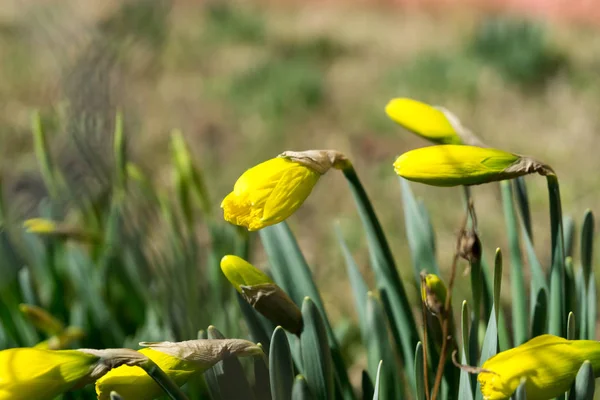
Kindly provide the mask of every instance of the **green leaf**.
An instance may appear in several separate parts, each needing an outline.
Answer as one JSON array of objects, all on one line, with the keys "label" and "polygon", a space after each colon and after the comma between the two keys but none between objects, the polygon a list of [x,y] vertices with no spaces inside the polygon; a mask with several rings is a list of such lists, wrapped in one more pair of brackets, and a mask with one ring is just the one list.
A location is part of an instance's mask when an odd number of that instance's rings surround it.
[{"label": "green leaf", "polygon": [[547,176],[547,183],[549,196],[552,248],[552,264],[550,275],[550,291],[549,314],[549,333],[558,336],[563,336],[565,333],[565,323],[566,319],[565,306],[565,268],[564,264],[565,252],[564,234],[562,224],[562,215],[559,185],[557,178],[553,176]]},{"label": "green leaf", "polygon": [[577,339],[576,335],[575,320],[575,316],[573,312],[570,312],[568,316],[567,327],[567,339],[569,340],[573,340]]},{"label": "green leaf", "polygon": [[368,335],[369,326],[367,322],[366,312],[367,306],[367,293],[369,290],[359,269],[343,238],[339,225],[336,225],[335,229],[338,240],[346,265],[347,271],[352,289],[356,310],[358,315],[359,327],[361,331],[361,338],[366,342]]},{"label": "green leaf", "polygon": [[590,274],[589,284],[587,289],[587,293],[588,301],[587,299],[588,308],[587,312],[588,324],[587,340],[595,340],[596,334],[596,326],[597,304],[596,287],[595,274],[592,270]]},{"label": "green leaf", "polygon": [[526,235],[529,239],[532,244],[533,242],[533,236],[531,220],[531,216],[528,195],[524,177],[524,175],[513,180],[514,185],[516,194],[518,208],[520,212],[522,222]]},{"label": "green leaf", "polygon": [[[386,311],[390,311],[393,316],[390,320],[395,340],[400,340],[396,344],[402,351],[402,357],[406,365],[412,365],[414,355],[413,351],[419,339],[417,328],[409,301],[395,264],[392,253],[382,228],[371,203],[354,169],[351,166],[342,170],[348,182],[365,230],[370,257],[371,265],[375,273],[378,288],[386,291],[386,301],[391,307],[386,307]],[[413,388],[415,380],[412,369],[408,367],[406,372]],[[402,331],[402,335],[395,334]]]},{"label": "green leaf", "polygon": [[384,367],[380,379],[380,391],[384,399],[394,399],[400,397],[401,391],[397,384],[399,380],[397,375],[399,370],[395,363],[393,350],[389,341],[389,336],[385,313],[381,303],[370,291],[367,296],[366,313],[366,318],[368,329],[366,342],[367,348],[368,366],[371,377],[374,377],[378,373],[380,361],[384,361]]},{"label": "green leaf", "polygon": [[334,398],[334,387],[333,368],[331,356],[329,349],[325,325],[318,309],[312,299],[306,297],[302,305],[302,313],[304,321],[304,329],[301,334],[300,339],[303,368],[303,372],[306,377],[311,393],[313,393],[317,399],[329,400]]},{"label": "green leaf", "polygon": [[579,318],[579,332],[580,338],[585,339],[591,338],[588,333],[590,329],[587,316],[589,305],[587,300],[588,290],[590,283],[590,275],[592,271],[593,248],[594,234],[594,215],[590,210],[586,210],[581,234],[581,267],[577,272],[577,276],[576,281],[579,311],[579,315],[583,318]]},{"label": "green leaf", "polygon": [[378,365],[374,390],[373,400],[378,400],[380,396],[380,386],[381,370],[383,362],[384,361],[380,361]]},{"label": "green leaf", "polygon": [[418,341],[415,352],[414,365],[414,372],[416,379],[416,385],[415,400],[425,400],[425,390],[424,367],[423,358],[424,356],[422,343]]},{"label": "green leaf", "polygon": [[594,400],[595,384],[595,380],[593,368],[590,361],[585,361],[580,368],[575,380],[574,389],[571,390],[574,400]]},{"label": "green leaf", "polygon": [[[205,372],[205,376],[209,390],[213,399],[233,400],[238,399],[253,399],[251,387],[247,380],[246,375],[240,362],[236,357],[229,357],[221,361]],[[208,339],[225,339],[225,336],[213,326],[208,326]]]},{"label": "green leaf", "polygon": [[518,400],[525,400],[527,399],[526,392],[526,382],[522,381],[515,392],[511,399]]},{"label": "green leaf", "polygon": [[514,345],[517,346],[523,343],[527,340],[527,321],[528,321],[524,280],[523,271],[523,265],[519,239],[517,219],[516,215],[514,211],[512,187],[510,181],[502,181],[500,184],[502,192],[503,205],[509,246],[509,250],[511,271],[510,280],[511,286],[513,338]]},{"label": "green leaf", "polygon": [[272,335],[269,356],[269,372],[271,388],[273,400],[290,400],[292,397],[292,388],[294,384],[294,370],[292,358],[288,341],[285,332],[282,327],[277,327]]},{"label": "green leaf", "polygon": [[310,389],[306,380],[302,375],[297,375],[294,381],[292,392],[292,400],[313,400],[314,398],[310,391]]},{"label": "green leaf", "polygon": [[272,267],[272,273],[275,281],[291,298],[297,305],[302,306],[304,297],[309,296],[321,312],[329,341],[329,345],[335,368],[336,381],[340,386],[344,395],[344,399],[354,399],[353,389],[349,381],[346,369],[341,353],[340,348],[330,323],[326,316],[325,308],[307,263],[287,223],[283,222],[260,230],[260,236]]},{"label": "green leaf", "polygon": [[420,274],[423,269],[429,273],[440,274],[439,267],[436,260],[434,240],[430,228],[430,220],[424,207],[420,207],[414,196],[409,184],[405,179],[400,179],[405,221],[406,235],[410,250],[415,280],[417,287],[420,287]]},{"label": "green leaf", "polygon": [[[500,305],[500,296],[502,272],[502,257],[500,249],[497,249],[495,258],[494,279],[494,302],[485,334],[481,353],[479,366],[484,365],[482,364],[498,352],[498,332],[497,321]],[[483,398],[480,388],[480,382],[477,383],[476,400],[482,400]]]},{"label": "green leaf", "polygon": [[593,250],[594,234],[594,216],[591,210],[586,210],[583,223],[581,237],[581,263],[584,275],[586,286],[587,286],[592,269]]},{"label": "green leaf", "polygon": [[545,288],[540,288],[537,294],[535,303],[532,314],[531,327],[531,333],[530,337],[533,338],[541,335],[547,333],[547,324],[548,302],[547,292]]},{"label": "green leaf", "polygon": [[[461,311],[461,330],[462,334],[461,363],[464,365],[469,365],[468,355],[469,343],[469,313],[467,301],[463,301]],[[472,384],[470,374],[462,369],[460,373],[458,393],[459,399],[464,400],[473,400]]]},{"label": "green leaf", "polygon": [[270,383],[270,378],[269,369],[266,357],[260,357],[256,356],[253,357],[254,365],[254,381],[252,387],[255,399],[261,399],[270,400],[272,399]]}]

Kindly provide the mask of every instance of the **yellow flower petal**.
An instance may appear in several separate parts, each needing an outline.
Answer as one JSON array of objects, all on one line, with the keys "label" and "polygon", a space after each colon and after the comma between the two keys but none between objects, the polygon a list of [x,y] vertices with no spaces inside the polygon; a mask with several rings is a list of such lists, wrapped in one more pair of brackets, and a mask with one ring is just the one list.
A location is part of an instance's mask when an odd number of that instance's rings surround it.
[{"label": "yellow flower petal", "polygon": [[[203,372],[225,358],[233,356],[246,356],[263,355],[262,349],[257,345],[246,340],[236,339],[225,339],[221,340],[194,340],[179,342],[161,342],[151,343],[143,342],[139,344],[147,347],[138,352],[149,358],[165,372],[177,385],[182,386],[194,374]],[[125,366],[121,366],[113,369],[96,381],[96,391],[99,400],[109,400],[111,391],[116,391],[126,400],[150,400],[165,394],[154,380],[142,369]]]},{"label": "yellow flower petal", "polygon": [[223,272],[226,277],[239,293],[242,293],[240,286],[251,286],[274,282],[268,276],[240,257],[232,255],[227,255],[222,258],[220,265]]},{"label": "yellow flower petal", "polygon": [[554,174],[550,167],[532,159],[500,150],[473,146],[453,145],[440,145],[416,149],[403,154],[394,162],[394,168],[397,174],[407,179],[436,186],[472,185],[513,178],[535,172],[545,175]]},{"label": "yellow flower petal", "polygon": [[73,388],[78,382],[89,374],[93,365],[98,361],[99,357],[74,350],[55,351],[30,348],[14,348],[0,351],[0,400],[28,400],[32,399],[41,400],[52,399],[60,394]]},{"label": "yellow flower petal", "polygon": [[390,119],[407,129],[433,142],[440,144],[461,144],[462,141],[452,124],[444,113],[444,112],[437,108],[415,100],[407,98],[397,98],[391,100],[387,105],[385,110]]},{"label": "yellow flower petal", "polygon": [[[106,400],[110,399],[110,392],[115,391],[121,395],[125,400],[150,400],[165,394],[159,385],[142,369],[137,367],[121,366],[110,371],[96,382],[96,391],[99,400]],[[138,350],[157,364],[178,386],[182,386],[192,375],[199,371],[198,365],[193,362],[183,360],[149,348]]]},{"label": "yellow flower petal", "polygon": [[517,347],[500,353],[486,361],[482,367],[484,372],[479,373],[478,377],[484,399],[489,400],[501,400],[509,398],[517,388],[524,377],[525,381],[527,400],[548,400],[563,394],[569,389],[584,361],[589,360],[595,372],[600,371],[600,342],[588,340],[569,340],[551,335],[541,335]]},{"label": "yellow flower petal", "polygon": [[313,169],[294,161],[279,157],[264,162],[246,171],[237,181],[232,192],[226,196],[221,205],[224,211],[224,219],[233,224],[243,226],[252,231],[283,221],[296,211],[310,194],[321,174]]}]

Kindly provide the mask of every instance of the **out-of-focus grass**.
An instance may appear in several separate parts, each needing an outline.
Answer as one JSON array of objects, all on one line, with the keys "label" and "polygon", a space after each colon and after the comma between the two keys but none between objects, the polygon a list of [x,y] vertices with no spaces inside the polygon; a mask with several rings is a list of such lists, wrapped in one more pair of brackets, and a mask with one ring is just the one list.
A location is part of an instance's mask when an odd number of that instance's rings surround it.
[{"label": "out-of-focus grass", "polygon": [[[75,153],[74,169],[85,178],[89,165],[81,160],[90,155],[104,157],[103,142],[113,127],[101,124],[117,108],[124,109],[132,156],[158,184],[166,184],[168,171],[167,134],[172,127],[181,128],[206,171],[207,184],[220,199],[230,188],[230,184],[245,168],[287,149],[338,148],[351,156],[380,214],[398,260],[409,260],[396,179],[390,174],[393,157],[424,142],[408,136],[386,118],[380,106],[393,96],[409,96],[453,108],[490,145],[551,160],[563,183],[564,208],[579,218],[585,207],[597,208],[599,184],[593,173],[600,165],[596,152],[600,120],[597,110],[600,86],[594,78],[600,46],[596,33],[575,27],[548,26],[541,41],[559,50],[570,68],[549,75],[535,91],[520,83],[538,78],[536,62],[511,79],[516,63],[498,64],[519,38],[476,35],[481,16],[453,13],[436,16],[390,8],[256,6],[245,4],[202,5],[195,2],[175,2],[169,7],[150,9],[143,5],[134,13],[116,1],[83,6],[67,0],[54,10],[22,6],[0,16],[0,163],[10,194],[30,190],[34,199],[37,193],[23,176],[35,170],[29,137],[28,120],[30,108],[41,107],[45,114],[64,113],[78,109],[89,113],[87,123],[79,126],[79,146],[71,147],[73,136],[67,125],[50,129],[52,148],[66,159]],[[329,289],[323,293],[333,316],[351,314],[350,306],[335,297],[346,288],[340,256],[330,226],[339,218],[361,265],[367,260],[363,238],[351,234],[359,222],[342,180],[327,176],[291,223],[296,226],[304,253],[316,267],[315,276]],[[452,252],[454,228],[460,216],[446,213],[448,209],[459,209],[461,198],[430,187],[415,189],[431,210],[441,256]],[[484,238],[497,236],[503,225],[499,193],[492,187],[474,189],[478,207],[485,207],[482,242],[499,244]],[[529,186],[535,222],[547,221],[545,186],[535,179]],[[88,69],[77,75],[84,55],[89,53]],[[541,235],[535,246],[546,249],[550,239]],[[486,51],[508,39],[508,51],[499,44],[491,56]],[[410,267],[400,264],[401,274],[411,276]],[[442,257],[441,266],[447,266],[451,257]],[[535,51],[545,58],[544,45]],[[86,145],[99,145],[85,153]]]}]

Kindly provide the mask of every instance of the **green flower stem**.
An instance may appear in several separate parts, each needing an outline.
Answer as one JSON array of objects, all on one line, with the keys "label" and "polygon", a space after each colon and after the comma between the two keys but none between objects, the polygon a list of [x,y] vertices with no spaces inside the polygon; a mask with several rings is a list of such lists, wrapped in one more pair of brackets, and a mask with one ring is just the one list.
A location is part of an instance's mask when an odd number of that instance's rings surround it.
[{"label": "green flower stem", "polygon": [[173,382],[159,366],[149,359],[144,363],[139,366],[144,369],[147,374],[159,385],[171,400],[188,400],[187,396],[182,392],[178,385]]},{"label": "green flower stem", "polygon": [[[376,273],[378,286],[386,291],[390,302],[394,321],[390,321],[396,328],[392,332],[402,332],[401,337],[394,336],[397,345],[401,348],[405,365],[414,365],[414,350],[419,339],[415,321],[412,312],[405,290],[399,275],[388,243],[382,228],[367,194],[352,165],[348,163],[342,171],[348,182],[366,233],[369,244],[369,250],[371,263]],[[415,384],[414,369],[408,368],[406,371],[413,388]]]},{"label": "green flower stem", "polygon": [[564,239],[562,221],[562,215],[559,183],[556,175],[547,175],[547,184],[549,196],[551,229],[552,259],[550,278],[549,333],[558,336],[564,336],[565,332],[565,272],[564,257],[565,259]]}]

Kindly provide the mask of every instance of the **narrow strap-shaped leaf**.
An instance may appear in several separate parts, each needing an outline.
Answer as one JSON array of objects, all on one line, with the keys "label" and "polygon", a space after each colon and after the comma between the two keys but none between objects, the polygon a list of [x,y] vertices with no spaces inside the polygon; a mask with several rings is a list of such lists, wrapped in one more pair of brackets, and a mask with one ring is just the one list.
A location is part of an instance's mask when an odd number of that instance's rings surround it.
[{"label": "narrow strap-shaped leaf", "polygon": [[294,382],[294,369],[290,347],[283,328],[277,327],[272,335],[269,356],[269,375],[273,400],[291,400],[292,396],[292,389]]},{"label": "narrow strap-shaped leaf", "polygon": [[581,269],[578,270],[576,281],[579,311],[579,332],[582,339],[589,338],[588,332],[590,328],[587,317],[589,305],[587,300],[588,290],[592,268],[593,251],[594,229],[594,215],[590,210],[586,210],[582,227],[581,238]]},{"label": "narrow strap-shaped leaf", "polygon": [[307,296],[302,305],[302,313],[304,321],[304,328],[301,334],[300,339],[303,368],[303,373],[306,378],[310,391],[314,394],[317,399],[329,400],[334,398],[334,389],[333,366],[324,323],[320,313],[314,302]]},{"label": "narrow strap-shaped leaf", "polygon": [[564,245],[565,247],[565,257],[573,257],[574,243],[575,224],[573,219],[571,216],[565,215],[563,218]]},{"label": "narrow strap-shaped leaf", "polygon": [[509,245],[511,294],[513,335],[513,340],[515,347],[527,341],[527,322],[528,320],[526,302],[525,288],[523,272],[524,271],[519,240],[517,218],[514,211],[512,187],[509,181],[501,181],[501,185],[503,205]]},{"label": "narrow strap-shaped leaf", "polygon": [[531,332],[530,339],[541,335],[547,333],[547,321],[548,305],[547,292],[545,288],[540,288],[536,296],[535,304],[533,310],[532,314],[531,327]]},{"label": "narrow strap-shaped leaf", "polygon": [[576,335],[575,320],[575,316],[573,312],[570,312],[568,316],[567,327],[567,339],[569,340],[573,340],[577,339]]},{"label": "narrow strap-shaped leaf", "polygon": [[524,175],[513,180],[514,185],[516,194],[518,208],[521,216],[521,220],[525,230],[525,232],[529,239],[532,244],[533,242],[533,236],[531,220],[531,216],[528,195]]},{"label": "narrow strap-shaped leaf", "polygon": [[267,400],[272,400],[272,392],[270,384],[270,378],[269,369],[266,357],[255,356],[253,357],[254,365],[254,381],[252,387],[255,399],[260,400],[264,399]]},{"label": "narrow strap-shaped leaf", "polygon": [[303,375],[299,375],[295,377],[292,393],[292,400],[312,400],[316,398],[311,394],[310,389],[306,380]]},{"label": "narrow strap-shaped leaf", "polygon": [[[400,341],[399,346],[402,350],[402,357],[407,365],[413,365],[414,349],[419,339],[417,328],[409,301],[403,284],[398,273],[390,248],[382,228],[371,203],[354,169],[350,167],[344,169],[343,172],[348,182],[365,230],[371,262],[379,287],[384,288],[391,307],[389,308],[393,316],[389,323],[394,324],[393,331],[403,333],[398,337]],[[410,383],[414,388],[414,378],[412,369],[408,368],[406,372]]]},{"label": "narrow strap-shaped leaf", "polygon": [[[497,321],[500,304],[500,296],[502,272],[502,258],[500,249],[497,249],[495,258],[494,279],[494,301],[484,338],[479,365],[481,366],[486,361],[498,352],[498,330]],[[480,382],[477,383],[476,400],[484,400],[480,389]]]},{"label": "narrow strap-shaped leaf", "polygon": [[412,191],[408,182],[404,179],[400,179],[404,213],[406,233],[406,237],[409,245],[415,280],[417,287],[420,287],[420,274],[422,270],[439,275],[439,267],[436,259],[433,240],[431,233],[429,222],[429,218],[423,214],[426,210],[420,207]]},{"label": "narrow strap-shaped leaf", "polygon": [[549,314],[549,333],[558,336],[563,336],[565,332],[566,313],[565,312],[565,277],[564,264],[565,252],[564,235],[562,225],[562,215],[560,193],[558,180],[555,175],[547,176],[547,183],[549,196],[550,210],[552,253],[552,265],[550,275],[550,291]]},{"label": "narrow strap-shaped leaf", "polygon": [[[381,372],[383,361],[380,361],[378,365],[374,389],[373,400],[379,400],[380,396],[381,388],[380,390],[381,378]],[[383,397],[384,399],[387,397]]]},{"label": "narrow strap-shaped leaf", "polygon": [[414,372],[416,379],[416,383],[415,400],[425,400],[425,389],[424,366],[424,356],[422,343],[418,342],[416,347],[415,354],[414,368]]},{"label": "narrow strap-shaped leaf", "polygon": [[591,270],[589,282],[587,290],[587,296],[588,309],[587,311],[588,325],[587,340],[595,340],[596,336],[596,326],[597,304],[597,291],[595,279],[595,272]]},{"label": "narrow strap-shaped leaf", "polygon": [[575,381],[574,388],[571,392],[574,400],[594,400],[595,384],[595,380],[594,373],[592,365],[589,361],[585,361],[580,368]]},{"label": "narrow strap-shaped leaf", "polygon": [[527,399],[526,392],[526,382],[523,380],[517,388],[517,389],[514,394],[511,398],[513,400],[525,400]]},{"label": "narrow strap-shaped leaf", "polygon": [[[469,365],[468,355],[469,343],[469,311],[467,301],[463,301],[461,311],[461,338],[462,338],[461,356],[460,360],[463,365]],[[469,373],[461,369],[460,373],[458,393],[459,399],[469,400],[473,400],[472,381]]]},{"label": "narrow strap-shaped leaf", "polygon": [[367,326],[369,326],[366,343],[367,347],[368,366],[370,374],[373,378],[378,372],[380,361],[383,361],[385,365],[379,379],[381,396],[385,399],[392,399],[400,397],[400,388],[397,386],[399,381],[397,371],[399,370],[396,366],[392,348],[389,340],[389,336],[385,313],[382,305],[378,299],[369,291],[367,298],[366,313]]},{"label": "narrow strap-shaped leaf", "polygon": [[[224,400],[232,400],[253,399],[252,390],[240,361],[235,357],[228,357],[214,365],[206,374],[207,383],[211,393],[211,397],[214,392],[220,393],[220,398]],[[225,339],[225,336],[213,326],[208,327],[208,339]],[[211,369],[215,375],[208,374]],[[235,385],[230,383],[235,381]]]},{"label": "narrow strap-shaped leaf", "polygon": [[358,315],[359,327],[361,331],[361,337],[366,343],[368,327],[366,315],[367,293],[369,290],[367,285],[352,255],[349,250],[338,225],[336,225],[336,234],[346,265],[347,271],[352,289],[356,310]]},{"label": "narrow strap-shaped leaf", "polygon": [[581,237],[581,263],[583,270],[586,286],[589,281],[590,274],[592,269],[593,250],[594,232],[594,216],[591,210],[586,210],[583,223]]},{"label": "narrow strap-shaped leaf", "polygon": [[342,357],[340,348],[324,308],[323,303],[307,263],[286,221],[260,230],[261,239],[272,266],[272,273],[275,280],[298,306],[302,305],[305,296],[309,296],[321,312],[329,341],[329,345],[335,368],[336,382],[340,387],[346,400],[354,399],[354,393],[348,377],[345,364]]}]

